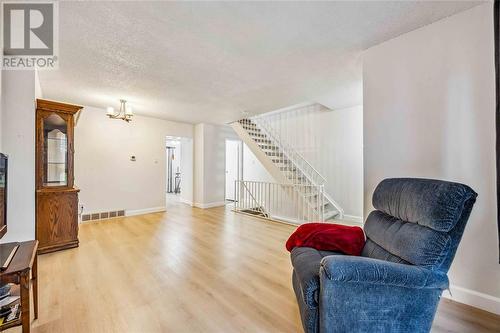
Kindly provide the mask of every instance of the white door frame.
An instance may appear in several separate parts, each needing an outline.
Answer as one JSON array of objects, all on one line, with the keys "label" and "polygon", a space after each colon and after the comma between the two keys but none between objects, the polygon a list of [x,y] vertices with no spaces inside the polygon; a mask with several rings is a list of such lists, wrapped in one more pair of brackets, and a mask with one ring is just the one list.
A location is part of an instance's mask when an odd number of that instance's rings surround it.
[{"label": "white door frame", "polygon": [[[179,151],[176,151],[176,158],[179,158],[179,166],[181,174],[181,182],[180,186],[181,192],[179,196],[179,202],[181,202],[193,206],[194,184],[194,139],[191,137],[179,137],[166,135],[166,141],[171,140],[180,141],[179,147]],[[165,181],[167,181],[167,164],[165,164]],[[165,196],[166,207],[168,205],[167,196]],[[166,185],[164,190],[166,193]],[[166,157],[166,150],[165,155]]]}]

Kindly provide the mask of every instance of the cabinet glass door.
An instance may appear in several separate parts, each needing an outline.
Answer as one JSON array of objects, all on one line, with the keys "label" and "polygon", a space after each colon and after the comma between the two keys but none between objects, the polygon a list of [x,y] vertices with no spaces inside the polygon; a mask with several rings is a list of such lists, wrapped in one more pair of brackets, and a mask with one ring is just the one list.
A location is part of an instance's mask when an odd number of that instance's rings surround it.
[{"label": "cabinet glass door", "polygon": [[58,186],[67,186],[68,182],[68,140],[67,142],[68,125],[63,118],[56,114],[51,114],[51,115],[43,119],[44,151],[44,169],[43,186],[51,187]]}]

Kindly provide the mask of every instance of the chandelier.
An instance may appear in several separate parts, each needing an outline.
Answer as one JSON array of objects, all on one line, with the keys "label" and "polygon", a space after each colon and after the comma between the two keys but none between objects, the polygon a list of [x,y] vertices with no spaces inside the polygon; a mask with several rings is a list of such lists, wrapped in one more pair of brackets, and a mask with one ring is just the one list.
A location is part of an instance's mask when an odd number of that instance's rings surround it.
[{"label": "chandelier", "polygon": [[107,116],[112,119],[121,119],[129,123],[132,119],[133,114],[132,109],[129,105],[125,104],[128,102],[126,100],[120,99],[120,108],[118,112],[115,112],[114,108],[112,107],[107,107]]}]

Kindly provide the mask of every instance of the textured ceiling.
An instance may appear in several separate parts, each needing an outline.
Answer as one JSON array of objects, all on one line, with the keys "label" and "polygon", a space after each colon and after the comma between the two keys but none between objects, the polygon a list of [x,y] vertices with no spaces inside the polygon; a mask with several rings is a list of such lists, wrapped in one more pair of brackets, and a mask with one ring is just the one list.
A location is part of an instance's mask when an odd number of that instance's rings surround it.
[{"label": "textured ceiling", "polygon": [[109,105],[119,107],[119,98],[126,98],[137,113],[174,120],[196,123],[200,122],[223,123],[240,118],[243,110],[253,113],[260,113],[308,101],[320,102],[332,108],[351,106],[362,102],[362,89],[360,51],[387,40],[478,4],[464,1],[422,2],[363,2],[59,2],[60,70],[40,71],[40,81],[45,98],[104,108]]}]

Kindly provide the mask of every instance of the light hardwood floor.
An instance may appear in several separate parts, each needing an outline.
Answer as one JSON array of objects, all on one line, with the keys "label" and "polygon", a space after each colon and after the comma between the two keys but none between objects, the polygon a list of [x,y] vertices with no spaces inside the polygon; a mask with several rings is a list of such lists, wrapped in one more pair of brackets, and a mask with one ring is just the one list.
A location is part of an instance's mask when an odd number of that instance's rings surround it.
[{"label": "light hardwood floor", "polygon": [[[222,208],[202,210],[179,204],[168,208],[168,212],[89,223],[80,226],[80,248],[39,256],[39,319],[33,322],[33,333],[49,332],[252,332],[301,332],[298,310],[291,286],[291,265],[284,244],[294,227],[236,214]],[[500,318],[485,312],[444,300],[440,306],[433,332],[500,332]],[[20,332],[20,327],[8,332]]]}]

